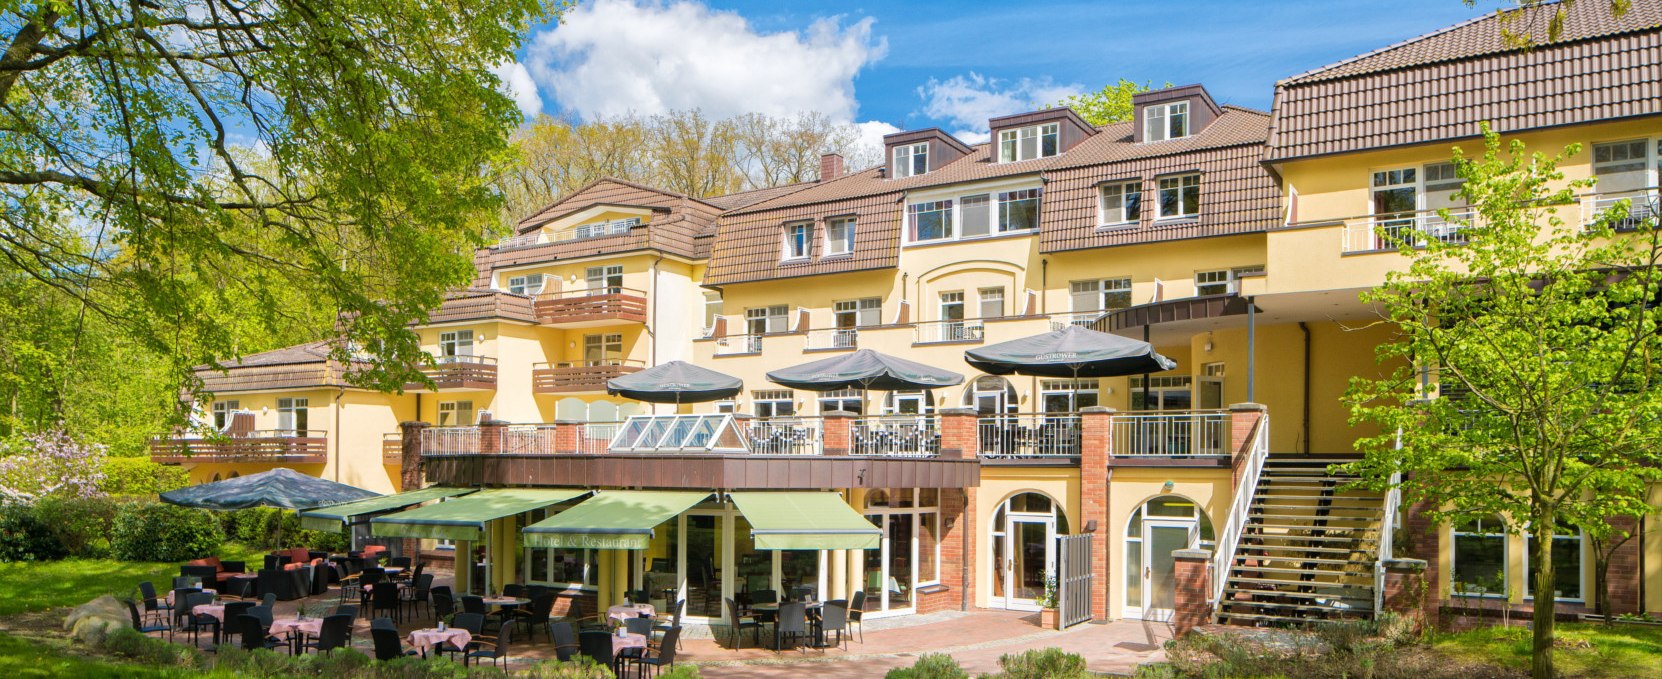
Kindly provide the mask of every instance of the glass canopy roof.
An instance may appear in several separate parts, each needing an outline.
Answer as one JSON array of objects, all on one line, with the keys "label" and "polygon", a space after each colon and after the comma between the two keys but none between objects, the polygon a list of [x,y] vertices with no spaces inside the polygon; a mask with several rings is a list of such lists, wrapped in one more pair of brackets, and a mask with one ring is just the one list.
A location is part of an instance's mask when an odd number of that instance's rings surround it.
[{"label": "glass canopy roof", "polygon": [[749,451],[731,414],[686,414],[682,415],[645,415],[631,416],[621,427],[609,446],[610,452],[707,453],[741,453]]}]

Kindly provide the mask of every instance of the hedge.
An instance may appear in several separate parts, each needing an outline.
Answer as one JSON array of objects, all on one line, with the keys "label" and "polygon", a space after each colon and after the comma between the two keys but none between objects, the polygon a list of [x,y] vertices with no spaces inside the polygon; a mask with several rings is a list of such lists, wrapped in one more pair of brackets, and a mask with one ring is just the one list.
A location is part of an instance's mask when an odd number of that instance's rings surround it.
[{"label": "hedge", "polygon": [[134,502],[122,505],[116,514],[111,533],[111,552],[117,558],[130,561],[182,561],[211,556],[224,540],[218,520],[209,511],[151,502]]}]

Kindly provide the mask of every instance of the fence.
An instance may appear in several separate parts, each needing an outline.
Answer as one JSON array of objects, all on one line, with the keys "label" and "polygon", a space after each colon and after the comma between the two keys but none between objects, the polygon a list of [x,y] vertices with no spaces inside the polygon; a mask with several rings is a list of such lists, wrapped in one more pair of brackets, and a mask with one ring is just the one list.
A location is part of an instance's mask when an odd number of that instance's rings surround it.
[{"label": "fence", "polygon": [[577,454],[603,454],[608,452],[610,443],[617,433],[622,422],[586,422],[574,426],[579,427],[576,437]]},{"label": "fence", "polygon": [[480,442],[480,429],[475,426],[442,426],[425,428],[421,433],[422,452],[424,456],[433,455],[474,454],[481,451]]},{"label": "fence", "polygon": [[1055,413],[1029,413],[986,416],[978,419],[980,456],[990,458],[1071,457],[1080,455],[1081,423],[1078,415]]},{"label": "fence", "polygon": [[1405,240],[1418,246],[1431,239],[1447,242],[1464,242],[1466,236],[1461,232],[1473,224],[1478,216],[1473,208],[1449,208],[1445,218],[1439,210],[1428,210],[1395,213],[1348,220],[1345,224],[1342,242],[1342,252],[1364,252],[1394,250]]},{"label": "fence", "polygon": [[810,329],[806,334],[804,348],[811,350],[834,349],[853,349],[858,347],[857,329],[853,328]]},{"label": "fence", "polygon": [[1623,201],[1628,201],[1626,216],[1615,220],[1610,225],[1613,229],[1622,230],[1634,229],[1657,217],[1659,209],[1657,190],[1653,187],[1645,189],[1584,195],[1579,199],[1581,211],[1581,225],[1590,226]]},{"label": "fence", "polygon": [[750,443],[751,452],[755,454],[798,455],[813,455],[821,453],[823,442],[823,421],[816,418],[802,418],[791,417],[749,421],[745,426]]},{"label": "fence", "polygon": [[851,425],[850,438],[851,454],[860,455],[910,456],[920,457],[937,455],[940,449],[940,435],[932,418],[913,416],[898,417],[869,417],[856,419]]},{"label": "fence", "polygon": [[729,335],[725,337],[716,339],[715,355],[736,355],[761,353],[763,335],[755,334],[744,334],[742,335]]},{"label": "fence", "polygon": [[524,454],[551,453],[555,452],[555,425],[547,424],[529,424],[527,425],[508,425],[499,430],[500,437],[498,451],[503,453]]},{"label": "fence", "polygon": [[984,338],[983,322],[978,319],[923,322],[915,324],[915,343],[961,342],[980,341]]},{"label": "fence", "polygon": [[1220,410],[1201,410],[1197,411],[1164,411],[1156,413],[1131,413],[1114,415],[1111,426],[1112,445],[1111,451],[1114,456],[1184,457],[1193,456],[1218,456],[1229,455],[1231,421],[1229,412]]}]

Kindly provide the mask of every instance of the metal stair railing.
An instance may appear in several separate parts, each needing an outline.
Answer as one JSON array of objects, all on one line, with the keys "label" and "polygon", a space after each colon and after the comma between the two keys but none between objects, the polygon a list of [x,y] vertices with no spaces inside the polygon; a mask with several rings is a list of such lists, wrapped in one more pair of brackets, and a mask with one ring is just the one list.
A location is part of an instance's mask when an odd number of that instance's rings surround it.
[{"label": "metal stair railing", "polygon": [[[1385,562],[1394,558],[1394,529],[1401,500],[1400,482],[1401,474],[1400,470],[1393,473],[1389,480],[1390,485],[1384,497],[1384,511],[1381,519],[1380,532],[1374,570],[1374,602],[1373,615],[1377,618],[1384,605],[1385,571]],[[1400,429],[1397,433],[1395,448],[1400,451],[1402,438]]]},{"label": "metal stair railing", "polygon": [[1240,538],[1251,510],[1264,463],[1268,457],[1269,440],[1268,433],[1269,419],[1267,414],[1261,414],[1255,426],[1247,460],[1243,462],[1243,471],[1224,529],[1218,534],[1217,547],[1212,559],[1212,589],[1210,601],[1215,618],[1219,609]]}]

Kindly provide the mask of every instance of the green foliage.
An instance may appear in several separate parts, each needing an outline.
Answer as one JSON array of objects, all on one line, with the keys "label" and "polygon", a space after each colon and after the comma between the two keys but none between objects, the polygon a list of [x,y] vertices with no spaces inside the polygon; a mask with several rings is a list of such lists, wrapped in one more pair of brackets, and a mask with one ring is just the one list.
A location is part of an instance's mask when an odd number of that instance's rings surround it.
[{"label": "green foliage", "polygon": [[193,647],[171,643],[162,639],[142,634],[131,628],[122,628],[107,634],[99,644],[99,649],[110,655],[148,665],[160,667],[192,667],[198,663],[198,654]]},{"label": "green foliage", "polygon": [[892,669],[885,675],[885,679],[968,679],[969,675],[957,663],[951,656],[943,653],[925,653],[918,658],[911,667]]},{"label": "green foliage", "polygon": [[[615,676],[611,669],[586,657],[579,658],[565,662],[544,662],[532,667],[523,675],[532,679],[611,679]],[[696,673],[690,676],[697,677]]]},{"label": "green foliage", "polygon": [[228,538],[256,548],[268,550],[295,547],[305,547],[328,551],[346,551],[349,541],[347,534],[307,529],[301,527],[296,511],[262,507],[228,511],[218,513],[224,535]]},{"label": "green foliage", "polygon": [[1007,654],[1000,657],[999,664],[1002,671],[999,675],[1000,679],[1086,679],[1093,676],[1088,670],[1084,658],[1076,654],[1067,653],[1058,648],[1049,648],[1028,650],[1018,654]]},{"label": "green foliage", "polygon": [[40,520],[32,507],[19,505],[0,506],[0,562],[29,561],[45,561],[61,559],[67,555],[67,551],[49,526]]},{"label": "green foliage", "polygon": [[109,536],[118,507],[117,501],[102,495],[86,497],[53,496],[42,499],[34,507],[34,511],[41,522],[47,525],[68,556],[88,558],[101,558],[109,553]]},{"label": "green foliage", "polygon": [[153,462],[148,456],[108,457],[104,465],[104,479],[101,487],[104,492],[111,495],[134,496],[149,499],[159,494],[189,485],[188,474],[184,467],[176,465],[165,465]]},{"label": "green foliage", "polygon": [[223,534],[217,520],[209,511],[159,503],[135,502],[122,505],[116,513],[111,532],[111,552],[117,558],[130,561],[182,561],[205,557],[213,554],[223,541]]},{"label": "green foliage", "polygon": [[[1088,122],[1099,126],[1133,119],[1134,113],[1132,98],[1135,94],[1153,89],[1151,82],[1140,84],[1122,78],[1118,82],[1104,86],[1102,90],[1069,96],[1056,104],[1071,108]],[[1170,88],[1172,84],[1167,82],[1161,88]]]},{"label": "green foliage", "polygon": [[[1612,517],[1647,515],[1647,484],[1662,480],[1662,305],[1662,237],[1654,218],[1629,220],[1627,207],[1618,204],[1590,226],[1558,215],[1592,180],[1565,181],[1558,164],[1581,149],[1574,145],[1557,155],[1527,152],[1520,141],[1505,144],[1486,126],[1484,152],[1471,159],[1457,149],[1453,161],[1464,182],[1460,193],[1477,213],[1470,223],[1444,211],[1442,217],[1460,228],[1460,237],[1434,237],[1411,228],[1389,233],[1408,265],[1362,299],[1384,309],[1394,338],[1378,347],[1379,360],[1390,369],[1383,378],[1354,377],[1347,398],[1354,422],[1377,424],[1381,433],[1357,441],[1365,459],[1349,466],[1372,488],[1383,489],[1400,472],[1406,501],[1427,501],[1434,517],[1456,523],[1497,514],[1531,533],[1537,591],[1553,591],[1552,536],[1569,526],[1598,527]],[[1539,605],[1534,610],[1535,676],[1551,676],[1553,605]],[[1435,375],[1438,391],[1428,395],[1419,387],[1421,375]]]}]

